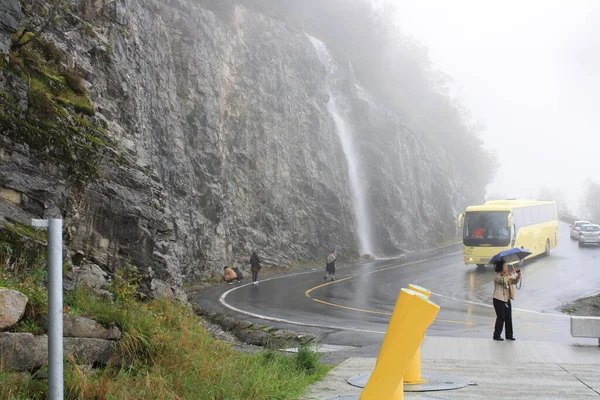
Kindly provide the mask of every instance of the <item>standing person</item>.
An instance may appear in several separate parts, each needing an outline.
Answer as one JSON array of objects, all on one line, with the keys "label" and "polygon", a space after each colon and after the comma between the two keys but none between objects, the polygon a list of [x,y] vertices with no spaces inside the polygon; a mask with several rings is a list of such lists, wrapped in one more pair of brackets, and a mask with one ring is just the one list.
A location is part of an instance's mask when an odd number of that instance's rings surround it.
[{"label": "standing person", "polygon": [[495,264],[494,288],[493,299],[493,303],[496,314],[496,319],[493,340],[503,341],[501,334],[504,326],[505,328],[505,336],[507,340],[515,340],[513,333],[512,316],[512,310],[511,299],[514,299],[514,292],[512,285],[519,282],[521,278],[521,274],[520,270],[511,276],[508,271],[508,264],[501,260]]},{"label": "standing person", "polygon": [[259,272],[262,267],[261,266],[261,261],[256,251],[253,251],[253,252],[250,258],[250,262],[252,275],[253,284],[256,285],[258,284],[257,278]]},{"label": "standing person", "polygon": [[337,256],[337,253],[335,249],[333,249],[326,259],[326,274],[324,278],[326,281],[330,276],[332,281],[336,280],[335,279],[335,272]]}]

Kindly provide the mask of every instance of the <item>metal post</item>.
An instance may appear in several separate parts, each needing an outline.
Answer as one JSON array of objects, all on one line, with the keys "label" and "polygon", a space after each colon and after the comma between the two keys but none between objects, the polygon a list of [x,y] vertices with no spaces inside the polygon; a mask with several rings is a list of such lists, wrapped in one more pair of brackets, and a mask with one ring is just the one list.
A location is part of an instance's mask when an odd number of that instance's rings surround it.
[{"label": "metal post", "polygon": [[49,328],[48,340],[49,358],[49,400],[64,400],[63,375],[63,295],[62,284],[63,254],[62,231],[63,223],[62,219],[50,219],[48,230],[48,257],[49,263],[48,286],[48,306]]},{"label": "metal post", "polygon": [[48,258],[48,321],[49,325],[48,334],[48,356],[49,400],[64,400],[64,394],[63,345],[63,284],[62,280],[63,258],[63,242],[62,233],[63,223],[62,219],[50,219],[49,221],[45,220],[32,220],[32,226],[39,228],[47,228]]}]

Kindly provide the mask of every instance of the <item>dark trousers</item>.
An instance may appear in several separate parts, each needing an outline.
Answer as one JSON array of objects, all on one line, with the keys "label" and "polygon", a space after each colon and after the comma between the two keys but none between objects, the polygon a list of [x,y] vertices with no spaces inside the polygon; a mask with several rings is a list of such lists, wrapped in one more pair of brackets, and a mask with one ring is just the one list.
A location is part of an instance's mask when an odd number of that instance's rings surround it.
[{"label": "dark trousers", "polygon": [[252,278],[253,282],[256,282],[257,280],[258,274],[258,270],[254,270],[250,272],[252,272]]},{"label": "dark trousers", "polygon": [[505,332],[506,338],[513,338],[512,310],[512,306],[510,300],[506,303],[500,300],[494,298],[493,303],[496,314],[495,328],[493,338],[500,338],[502,333],[503,327],[505,327]]}]

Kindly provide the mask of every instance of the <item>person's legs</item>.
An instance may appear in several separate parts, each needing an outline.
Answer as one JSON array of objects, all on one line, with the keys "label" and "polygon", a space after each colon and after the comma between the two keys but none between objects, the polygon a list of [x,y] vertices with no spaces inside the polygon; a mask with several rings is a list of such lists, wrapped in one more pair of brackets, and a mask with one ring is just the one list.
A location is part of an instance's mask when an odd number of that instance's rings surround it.
[{"label": "person's legs", "polygon": [[513,340],[514,340],[513,330],[512,317],[512,305],[510,300],[509,300],[505,307],[506,312],[505,313],[505,335],[506,339]]},{"label": "person's legs", "polygon": [[501,336],[505,320],[506,308],[506,303],[494,298],[493,301],[494,308],[496,313],[496,317],[495,328],[493,336],[494,339],[501,339]]},{"label": "person's legs", "polygon": [[253,283],[256,284],[257,282],[258,271],[252,271],[252,275]]}]

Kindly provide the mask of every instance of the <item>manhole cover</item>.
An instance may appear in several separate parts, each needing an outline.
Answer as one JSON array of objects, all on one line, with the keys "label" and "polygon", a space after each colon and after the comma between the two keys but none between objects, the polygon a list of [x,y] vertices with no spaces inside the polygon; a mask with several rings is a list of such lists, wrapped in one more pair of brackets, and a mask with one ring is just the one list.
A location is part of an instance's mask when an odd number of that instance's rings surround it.
[{"label": "manhole cover", "polygon": [[[421,392],[434,391],[453,390],[469,386],[469,381],[462,377],[444,374],[434,373],[424,373],[420,376],[428,382],[421,384],[404,384],[404,392]],[[370,377],[370,374],[359,374],[348,379],[347,381],[350,385],[362,388],[365,387]]]}]

